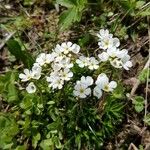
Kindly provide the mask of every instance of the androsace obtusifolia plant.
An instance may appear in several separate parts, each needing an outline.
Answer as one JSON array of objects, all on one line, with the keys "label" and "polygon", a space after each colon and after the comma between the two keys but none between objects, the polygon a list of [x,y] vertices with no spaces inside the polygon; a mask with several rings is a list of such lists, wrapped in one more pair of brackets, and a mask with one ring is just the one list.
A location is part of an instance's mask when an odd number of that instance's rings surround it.
[{"label": "androsace obtusifolia plant", "polygon": [[[48,54],[44,53],[39,54],[31,70],[25,69],[24,70],[24,75],[22,72],[19,76],[22,82],[26,82],[31,80],[33,81],[27,85],[26,89],[28,93],[33,93],[36,91],[36,87],[34,84],[34,80],[40,80],[40,79],[43,74],[43,78],[45,78],[48,83],[48,88],[49,86],[52,90],[57,89],[62,89],[65,82],[70,81],[73,76],[75,76],[71,70],[74,67],[75,63],[81,68],[87,67],[90,70],[95,70],[99,68],[99,64],[104,62],[106,61],[110,61],[110,63],[113,67],[118,68],[123,68],[127,70],[131,67],[132,67],[132,63],[130,60],[130,56],[128,55],[128,51],[125,49],[121,50],[118,48],[120,44],[120,42],[118,38],[113,38],[113,37],[112,33],[111,35],[108,30],[101,29],[98,35],[99,39],[99,43],[98,41],[99,48],[104,50],[105,51],[100,54],[98,54],[98,58],[93,57],[86,57],[79,53],[80,51],[80,46],[76,44],[74,44],[70,42],[65,42],[60,45],[58,43],[55,48],[52,52]],[[109,80],[106,74],[102,73],[101,72],[95,82],[96,86],[94,89],[94,96],[100,98],[102,94],[101,90],[103,90],[107,92],[112,91],[115,87],[116,89],[117,84],[115,81],[111,81],[109,84]],[[85,90],[89,92],[87,95],[91,95],[91,89],[87,88],[93,84],[93,80],[92,77],[86,77],[82,76],[80,81],[77,81],[75,87],[74,95],[78,97],[82,98],[86,98],[86,96],[84,97],[83,95]],[[44,70],[44,73],[42,73],[42,70]],[[80,97],[80,93],[82,96]]]},{"label": "androsace obtusifolia plant", "polygon": [[[97,35],[99,50],[98,54],[94,56],[93,55],[87,56],[81,53],[82,51],[80,46],[71,42],[65,42],[61,44],[57,44],[51,53],[42,53],[38,55],[31,69],[24,69],[23,73],[18,74],[22,84],[22,89],[26,89],[27,93],[23,90],[21,91],[23,99],[19,107],[23,108],[23,118],[30,118],[29,125],[25,130],[22,121],[18,121],[22,127],[24,136],[26,138],[30,138],[32,142],[32,147],[36,148],[40,147],[43,149],[80,149],[85,148],[89,149],[92,148],[96,149],[101,147],[104,143],[104,139],[111,135],[115,129],[115,127],[120,121],[122,117],[123,99],[123,90],[121,87],[121,81],[116,74],[116,70],[120,70],[122,69],[129,70],[132,65],[127,49],[119,50],[120,43],[119,39],[113,36],[108,30],[101,29]],[[30,129],[32,133],[28,133]]]}]

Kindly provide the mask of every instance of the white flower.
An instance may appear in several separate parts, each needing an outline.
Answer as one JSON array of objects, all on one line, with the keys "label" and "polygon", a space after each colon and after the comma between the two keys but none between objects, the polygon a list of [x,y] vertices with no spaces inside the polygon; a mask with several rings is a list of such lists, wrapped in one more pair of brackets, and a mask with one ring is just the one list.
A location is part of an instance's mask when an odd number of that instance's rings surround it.
[{"label": "white flower", "polygon": [[119,47],[120,45],[120,40],[117,38],[113,38],[113,47]]},{"label": "white flower", "polygon": [[38,80],[41,76],[41,72],[42,70],[41,65],[40,67],[38,63],[34,63],[32,69],[32,74],[31,72],[32,78]]},{"label": "white flower", "polygon": [[109,80],[107,76],[105,75],[107,74],[101,73],[98,77],[95,83],[96,83],[97,86],[101,89],[107,92],[115,90],[113,89],[117,87],[117,83],[114,81],[109,82]]},{"label": "white flower", "polygon": [[66,57],[66,56],[61,53],[59,54],[57,54],[57,55],[54,62],[59,62]]},{"label": "white flower", "polygon": [[73,53],[78,54],[80,50],[80,46],[76,44],[73,44],[71,50]]},{"label": "white flower", "polygon": [[79,66],[81,68],[88,66],[89,62],[89,58],[84,56],[80,56],[79,59],[76,60],[76,62]]},{"label": "white flower", "polygon": [[58,62],[62,69],[63,68],[72,68],[73,67],[73,63],[71,63],[71,61],[69,57],[65,57],[60,61]]},{"label": "white flower", "polygon": [[92,77],[88,76],[86,77],[82,76],[80,81],[77,81],[77,84],[83,84],[87,86],[87,87],[92,85],[93,84],[93,80]]},{"label": "white flower", "polygon": [[67,68],[62,71],[61,69],[60,74],[60,76],[62,80],[68,81],[73,77],[73,73],[68,69]]},{"label": "white flower", "polygon": [[54,50],[54,52],[58,53],[56,54],[61,54],[64,50],[62,46],[58,44],[57,44]]},{"label": "white flower", "polygon": [[76,44],[74,44],[71,42],[63,42],[61,45],[57,44],[55,49],[56,53],[64,53],[65,55],[71,52],[75,53],[75,54],[79,53],[80,49],[80,46]]},{"label": "white flower", "polygon": [[123,55],[125,56],[121,58],[123,68],[126,70],[129,70],[130,67],[132,67],[132,62],[130,61],[130,57],[127,53],[127,55]]},{"label": "white flower", "polygon": [[74,95],[80,98],[85,98],[89,95],[91,94],[91,89],[89,88],[84,84],[76,84],[74,88],[74,92],[73,90]]},{"label": "white flower", "polygon": [[35,93],[36,91],[36,87],[32,81],[31,84],[30,82],[26,88],[27,92],[30,93]]},{"label": "white flower", "polygon": [[99,65],[98,66],[99,62],[93,57],[90,57],[89,63],[88,64],[88,68],[91,70],[98,69]]},{"label": "white flower", "polygon": [[41,53],[37,58],[36,61],[40,66],[42,66],[46,64],[48,64],[54,60],[54,56],[50,54]]},{"label": "white flower", "polygon": [[41,67],[38,63],[34,63],[32,69],[32,71],[40,71],[41,73],[42,69]]},{"label": "white flower", "polygon": [[109,38],[106,38],[102,40],[103,41],[98,42],[98,44],[100,48],[105,50],[109,48],[113,47],[113,40]]},{"label": "white flower", "polygon": [[102,91],[100,87],[98,86],[96,86],[93,91],[93,95],[97,97],[98,98],[100,98],[102,95]]},{"label": "white flower", "polygon": [[62,89],[64,83],[64,79],[63,81],[59,75],[59,72],[52,72],[49,77],[46,78],[47,82],[49,82],[49,87],[52,87],[52,89]]},{"label": "white flower", "polygon": [[40,79],[41,75],[40,69],[39,71],[37,70],[33,70],[32,73],[32,78],[37,80]]},{"label": "white flower", "polygon": [[107,37],[108,38],[112,38],[113,35],[109,33],[110,32],[106,29],[107,30],[101,29],[97,35],[100,39],[101,40]]},{"label": "white flower", "polygon": [[104,62],[108,60],[109,58],[109,54],[108,56],[107,52],[103,52],[100,54],[98,54],[98,56],[100,60],[100,61]]},{"label": "white flower", "polygon": [[128,52],[126,49],[121,49],[123,50],[118,51],[116,56],[119,58],[122,58],[129,53]]},{"label": "white flower", "polygon": [[116,48],[116,47],[112,47],[107,49],[107,53],[111,58],[115,58],[118,54],[119,53],[119,49]]},{"label": "white flower", "polygon": [[32,77],[32,72],[30,70],[26,69],[24,69],[24,75],[23,73],[19,74],[19,78],[20,78],[22,82],[25,82],[31,79]]},{"label": "white flower", "polygon": [[52,82],[56,79],[55,78],[59,77],[59,72],[57,71],[53,71],[55,72],[51,72],[49,77],[46,77],[47,82]]},{"label": "white flower", "polygon": [[49,83],[49,87],[52,87],[52,89],[62,89],[64,82],[60,77],[56,77],[54,80]]},{"label": "white flower", "polygon": [[110,32],[106,29],[107,30],[101,29],[97,35],[99,37],[99,41],[98,44],[100,48],[105,50],[112,47],[119,47],[120,43],[119,39],[117,38],[113,38],[113,35],[109,33]]}]

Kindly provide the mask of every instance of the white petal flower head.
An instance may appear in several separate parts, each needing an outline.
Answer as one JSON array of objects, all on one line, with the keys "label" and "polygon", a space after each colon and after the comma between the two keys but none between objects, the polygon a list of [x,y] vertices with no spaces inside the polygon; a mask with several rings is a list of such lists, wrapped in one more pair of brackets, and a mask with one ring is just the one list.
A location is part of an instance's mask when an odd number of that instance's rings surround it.
[{"label": "white petal flower head", "polygon": [[99,42],[98,41],[99,48],[106,50],[107,49],[113,47],[113,38],[106,37],[103,39]]},{"label": "white petal flower head", "polygon": [[117,38],[113,38],[113,47],[119,47],[120,45],[120,40]]},{"label": "white petal flower head", "polygon": [[78,54],[80,50],[80,46],[76,44],[73,44],[71,48],[71,51],[76,54]]},{"label": "white petal flower head", "polygon": [[68,81],[73,77],[73,73],[69,70],[71,69],[66,69],[68,68],[64,69],[63,72],[61,69],[60,74],[62,80]]},{"label": "white petal flower head", "polygon": [[73,63],[71,63],[71,59],[69,57],[65,57],[60,61],[58,62],[62,69],[63,68],[72,68],[73,67]]},{"label": "white petal flower head", "polygon": [[57,44],[54,50],[55,53],[59,54],[63,53],[64,49],[63,48],[61,45]]},{"label": "white petal flower head", "polygon": [[98,88],[103,90],[107,92],[108,92],[115,90],[113,89],[117,87],[117,83],[115,81],[111,81],[109,84],[109,80],[107,76],[105,75],[107,74],[101,73],[98,77],[95,83],[96,83],[96,84]]},{"label": "white petal flower head", "polygon": [[128,52],[126,49],[123,49],[117,52],[117,56],[118,58],[122,58],[129,53]]},{"label": "white petal flower head", "polygon": [[32,77],[32,72],[30,70],[26,69],[24,69],[24,75],[23,73],[19,74],[19,78],[20,78],[22,82],[25,82],[31,79]]},{"label": "white petal flower head", "polygon": [[29,82],[29,84],[26,88],[27,92],[30,93],[35,93],[36,91],[36,87],[32,81],[30,84]]},{"label": "white petal flower head", "polygon": [[131,61],[128,61],[123,64],[123,68],[126,70],[130,70],[128,69],[131,68],[133,66]]},{"label": "white petal flower head", "polygon": [[79,59],[76,60],[76,62],[79,66],[81,68],[85,67],[89,65],[89,58],[84,56],[80,56]]},{"label": "white petal flower head", "polygon": [[127,54],[126,56],[125,54],[123,58],[122,56],[121,62],[122,60],[122,65],[125,70],[129,70],[130,67],[132,67],[132,62],[130,60],[130,56]]},{"label": "white petal flower head", "polygon": [[94,83],[98,86],[99,86],[100,89],[103,89],[105,86],[106,85],[109,83],[109,80],[107,76],[105,75],[107,74],[101,73],[97,78],[96,82]]},{"label": "white petal flower head", "polygon": [[42,69],[41,67],[38,63],[34,63],[32,69],[32,71],[40,71],[41,73]]},{"label": "white petal flower head", "polygon": [[54,60],[54,57],[50,54],[41,53],[37,58],[36,61],[40,66],[42,66],[46,64],[48,64]]},{"label": "white petal flower head", "polygon": [[105,30],[106,29],[101,29],[97,35],[100,39],[101,40],[105,38],[112,38],[112,33],[111,35],[107,29]]},{"label": "white petal flower head", "polygon": [[93,91],[93,95],[97,97],[98,98],[100,98],[102,95],[102,91],[100,87],[98,86],[96,86]]},{"label": "white petal flower head", "polygon": [[41,76],[41,72],[42,70],[41,65],[40,67],[38,63],[34,63],[32,69],[32,74],[31,72],[32,78],[38,80]]},{"label": "white petal flower head", "polygon": [[89,69],[92,70],[98,69],[99,65],[99,62],[94,58],[96,57],[90,57],[89,63],[88,66]]},{"label": "white petal flower head", "polygon": [[76,84],[74,88],[74,91],[73,92],[75,96],[81,98],[85,98],[91,94],[91,89],[89,88],[84,84]]},{"label": "white petal flower head", "polygon": [[111,91],[112,91],[117,87],[117,83],[115,81],[111,81],[108,85],[108,88],[104,87],[106,88],[108,92]]},{"label": "white petal flower head", "polygon": [[78,83],[85,84],[87,87],[92,85],[93,84],[93,80],[92,77],[88,76],[86,77],[82,76],[80,81],[76,83]]},{"label": "white petal flower head", "polygon": [[52,71],[49,77],[46,77],[47,82],[52,82],[56,79],[54,78],[59,78],[59,72],[58,71],[54,71],[53,73]]},{"label": "white petal flower head", "polygon": [[119,39],[117,38],[113,38],[113,35],[109,33],[110,32],[106,29],[107,30],[101,29],[97,35],[99,37],[99,41],[98,44],[100,48],[106,50],[108,48],[115,47],[119,47],[120,43]]},{"label": "white petal flower head", "polygon": [[55,69],[55,72],[59,72],[57,71],[61,70],[62,66],[62,64],[58,62],[59,63],[52,63],[51,66],[54,71]]},{"label": "white petal flower head", "polygon": [[76,44],[74,44],[71,42],[64,42],[60,45],[57,45],[55,51],[60,53],[60,52],[65,54],[65,55],[70,53],[71,52],[75,53],[75,54],[79,53],[80,49],[80,46]]},{"label": "white petal flower head", "polygon": [[62,89],[63,85],[64,85],[64,81],[60,78],[56,78],[54,83],[52,87],[54,88],[52,89],[58,89],[56,88],[61,89]]},{"label": "white petal flower head", "polygon": [[47,82],[49,82],[49,87],[51,87],[53,89],[62,89],[64,82],[65,81],[61,79],[59,72],[52,72],[49,77],[46,77]]},{"label": "white petal flower head", "polygon": [[36,80],[40,79],[41,75],[41,71],[39,70],[40,71],[36,70],[33,70],[32,73],[32,79],[36,79]]},{"label": "white petal flower head", "polygon": [[115,47],[112,47],[107,49],[107,53],[111,58],[115,58],[117,55],[119,51],[120,50]]},{"label": "white petal flower head", "polygon": [[109,59],[109,55],[105,52],[103,52],[97,56],[99,57],[99,58],[101,62],[104,62],[108,60]]},{"label": "white petal flower head", "polygon": [[61,44],[62,50],[63,48],[63,52],[65,55],[68,54],[71,50],[72,42],[66,42],[65,44],[65,42]]}]

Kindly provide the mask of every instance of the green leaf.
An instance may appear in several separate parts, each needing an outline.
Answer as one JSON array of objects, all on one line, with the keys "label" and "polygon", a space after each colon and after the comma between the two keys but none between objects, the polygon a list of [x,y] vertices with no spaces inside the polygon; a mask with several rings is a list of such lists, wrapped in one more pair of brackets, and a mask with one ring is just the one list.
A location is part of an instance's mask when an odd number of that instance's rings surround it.
[{"label": "green leaf", "polygon": [[76,145],[78,145],[78,150],[82,149],[81,148],[81,134],[78,134],[75,139]]},{"label": "green leaf", "polygon": [[17,146],[15,150],[26,150],[28,148],[24,145],[19,145],[21,146]]},{"label": "green leaf", "polygon": [[37,146],[38,142],[41,138],[41,137],[40,133],[37,133],[37,134],[33,136],[32,143],[32,145],[35,149]]},{"label": "green leaf", "polygon": [[50,101],[46,103],[49,105],[52,105],[56,103],[54,101]]},{"label": "green leaf", "polygon": [[59,22],[59,24],[61,28],[59,29],[64,30],[68,28],[72,25],[72,23],[76,21],[77,16],[77,12],[76,7],[71,8],[73,9],[69,9],[63,12],[60,17]]},{"label": "green leaf", "polygon": [[144,122],[148,125],[150,126],[150,114],[147,114],[144,118]]},{"label": "green leaf", "polygon": [[56,0],[56,3],[66,7],[68,8],[72,8],[75,4],[73,1],[69,0]]},{"label": "green leaf", "polygon": [[138,12],[138,16],[143,16],[141,17],[150,16],[150,8],[147,8],[147,9],[139,13]]},{"label": "green leaf", "polygon": [[26,51],[22,51],[21,47],[17,41],[12,39],[7,42],[8,49],[12,55],[14,55],[16,58],[17,59],[22,61],[26,67],[31,67],[34,62],[34,61],[31,55]]},{"label": "green leaf", "polygon": [[135,104],[135,109],[138,113],[139,112],[143,111],[144,107],[143,103],[142,105],[138,104],[136,106]]},{"label": "green leaf", "polygon": [[133,103],[136,111],[139,112],[143,111],[144,107],[144,98],[141,96],[136,96],[134,99]]},{"label": "green leaf", "polygon": [[141,82],[145,82],[147,79],[148,73],[150,78],[150,69],[145,69],[139,74],[138,78]]},{"label": "green leaf", "polygon": [[73,23],[78,22],[81,20],[82,14],[85,7],[85,5],[87,2],[87,0],[77,0],[79,1],[75,1],[77,2],[73,4],[75,5],[70,5],[72,6],[68,8],[70,9],[64,11],[60,16],[59,21],[60,29],[63,30],[64,30],[70,27]]},{"label": "green leaf", "polygon": [[24,0],[23,4],[26,6],[30,6],[34,4],[36,0]]},{"label": "green leaf", "polygon": [[58,137],[56,135],[53,139],[53,143],[54,142],[57,149],[61,149],[62,147],[61,143]]},{"label": "green leaf", "polygon": [[141,8],[145,3],[145,1],[137,1],[136,4],[136,8]]},{"label": "green leaf", "polygon": [[18,127],[13,116],[10,114],[0,113],[0,149],[11,149],[12,145],[13,145],[12,141],[15,136],[16,136],[19,131]]},{"label": "green leaf", "polygon": [[15,85],[15,81],[17,78],[17,74],[18,76],[17,72],[13,71],[11,71],[7,72],[5,75],[1,75],[0,78],[0,87],[1,93],[0,93],[3,98],[4,96],[4,100],[11,103],[18,100],[18,93],[17,89]]},{"label": "green leaf", "polygon": [[53,146],[54,142],[53,144],[52,139],[47,139],[43,140],[40,144],[40,147],[44,150],[53,150],[55,148]]}]

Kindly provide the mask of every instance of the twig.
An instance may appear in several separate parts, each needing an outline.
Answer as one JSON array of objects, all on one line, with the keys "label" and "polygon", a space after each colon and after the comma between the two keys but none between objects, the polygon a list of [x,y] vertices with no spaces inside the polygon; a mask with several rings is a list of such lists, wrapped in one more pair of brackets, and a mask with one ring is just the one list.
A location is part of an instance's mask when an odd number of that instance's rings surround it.
[{"label": "twig", "polygon": [[138,150],[138,149],[132,142],[129,146],[128,150]]},{"label": "twig", "polygon": [[[133,87],[131,91],[129,99],[130,98],[131,100],[134,95],[137,89],[141,82],[138,78],[137,80]],[[144,67],[142,71],[148,68],[149,68],[150,60],[149,58],[148,60]]]},{"label": "twig", "polygon": [[11,105],[7,105],[7,106],[4,111],[5,112],[7,112],[10,106]]},{"label": "twig", "polygon": [[2,49],[7,42],[15,33],[16,32],[13,32],[9,34],[0,45],[0,49]]}]

